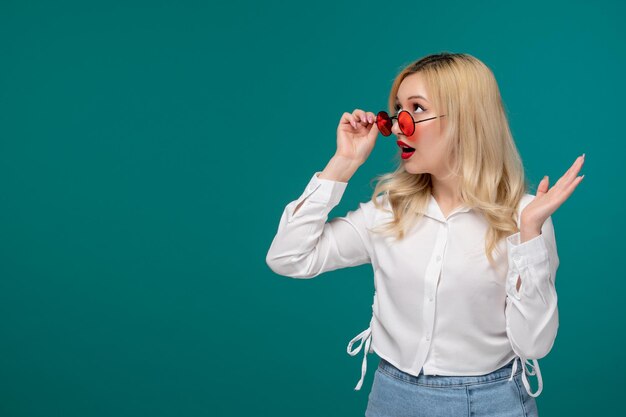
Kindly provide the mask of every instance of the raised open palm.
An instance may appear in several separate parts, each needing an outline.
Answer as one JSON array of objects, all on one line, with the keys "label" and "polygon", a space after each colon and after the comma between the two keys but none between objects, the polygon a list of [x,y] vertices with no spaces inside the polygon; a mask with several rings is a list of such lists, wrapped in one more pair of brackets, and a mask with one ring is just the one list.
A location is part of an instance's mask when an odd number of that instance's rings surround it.
[{"label": "raised open palm", "polygon": [[557,182],[549,189],[549,178],[546,176],[538,185],[536,196],[524,209],[521,214],[521,223],[537,230],[540,230],[547,218],[553,214],[570,196],[582,180],[585,175],[577,176],[584,163],[584,159],[585,153],[577,158],[573,164]]}]

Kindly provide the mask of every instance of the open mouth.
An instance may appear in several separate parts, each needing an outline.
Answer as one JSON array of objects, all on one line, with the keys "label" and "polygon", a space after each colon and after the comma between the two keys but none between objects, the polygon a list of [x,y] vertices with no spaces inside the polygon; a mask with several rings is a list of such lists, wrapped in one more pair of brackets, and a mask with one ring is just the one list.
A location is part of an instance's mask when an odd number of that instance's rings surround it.
[{"label": "open mouth", "polygon": [[405,143],[399,140],[398,139],[397,144],[401,149],[401,155],[402,159],[407,159],[411,157],[415,151],[415,148],[410,147]]}]

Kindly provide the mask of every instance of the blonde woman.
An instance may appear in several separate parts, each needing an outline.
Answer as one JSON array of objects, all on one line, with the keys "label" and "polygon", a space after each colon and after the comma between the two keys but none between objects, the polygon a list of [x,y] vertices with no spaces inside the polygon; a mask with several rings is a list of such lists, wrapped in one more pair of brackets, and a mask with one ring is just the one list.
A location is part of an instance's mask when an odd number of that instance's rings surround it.
[{"label": "blonde woman", "polygon": [[[370,326],[348,343],[348,353],[355,356],[364,345],[361,378],[355,389],[360,389],[366,372],[368,352],[376,352],[380,359],[368,400],[365,416],[538,416],[535,398],[543,390],[538,360],[547,355],[553,346],[559,324],[555,278],[559,260],[551,215],[567,200],[584,176],[577,176],[584,162],[584,153],[551,188],[547,176],[539,183],[535,195],[529,194],[523,166],[511,133],[496,79],[487,65],[471,55],[443,52],[418,59],[399,73],[392,85],[388,105],[394,117],[358,109],[342,115],[337,130],[337,151],[323,171],[315,172],[301,196],[286,206],[265,261],[275,273],[294,278],[313,278],[327,271],[370,263],[373,269],[375,289]],[[327,221],[329,211],[338,204],[351,177],[370,155],[379,134],[396,136],[399,149],[398,167],[394,172],[379,176],[371,199],[344,216]],[[526,374],[538,377],[538,390],[533,393]]]}]

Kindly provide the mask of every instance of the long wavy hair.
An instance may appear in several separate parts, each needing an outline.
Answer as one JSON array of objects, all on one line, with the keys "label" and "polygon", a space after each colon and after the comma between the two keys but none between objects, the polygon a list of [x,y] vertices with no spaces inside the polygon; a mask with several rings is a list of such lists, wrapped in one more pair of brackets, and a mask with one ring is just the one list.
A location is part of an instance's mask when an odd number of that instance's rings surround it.
[{"label": "long wavy hair", "polygon": [[[393,82],[388,101],[390,113],[395,114],[395,99],[401,82],[409,75],[419,72],[432,98],[435,108],[447,117],[446,129],[442,133],[447,155],[451,156],[447,162],[447,169],[460,178],[459,185],[462,202],[469,207],[483,213],[489,225],[485,242],[485,251],[490,264],[494,264],[493,252],[501,239],[518,231],[517,207],[528,188],[523,165],[510,130],[506,112],[495,77],[490,69],[478,59],[468,54],[443,52],[426,56],[408,65],[398,74]],[[376,233],[381,233],[403,239],[406,233],[424,214],[432,189],[431,173],[412,174],[405,170],[397,154],[398,166],[394,172],[379,175],[371,180],[376,183],[372,197],[373,205],[382,210],[387,203],[392,207],[393,219],[371,230]]]}]

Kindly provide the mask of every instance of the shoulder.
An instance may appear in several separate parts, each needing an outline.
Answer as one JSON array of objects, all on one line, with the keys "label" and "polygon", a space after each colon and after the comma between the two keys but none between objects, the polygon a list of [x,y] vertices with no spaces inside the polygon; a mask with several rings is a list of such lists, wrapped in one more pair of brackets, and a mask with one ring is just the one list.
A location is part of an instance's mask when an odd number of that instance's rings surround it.
[{"label": "shoulder", "polygon": [[[375,199],[371,198],[368,200],[360,202],[360,207],[366,210],[376,210],[379,208],[375,205],[381,206],[385,208],[389,208],[389,203],[387,198],[385,198],[385,195],[378,195]],[[374,200],[376,201],[376,205],[374,204]]]},{"label": "shoulder", "polygon": [[390,210],[390,204],[387,197],[383,194],[384,195],[379,195],[375,198],[376,204],[374,204],[374,199],[371,199],[364,203],[364,207],[372,212],[377,211],[383,211]]},{"label": "shoulder", "polygon": [[360,202],[358,210],[362,211],[363,214],[366,219],[368,224],[373,224],[385,213],[391,213],[391,209],[390,204],[387,198],[386,199],[384,195],[380,195],[375,198],[376,204],[374,203],[374,199],[370,198],[369,200]]}]

